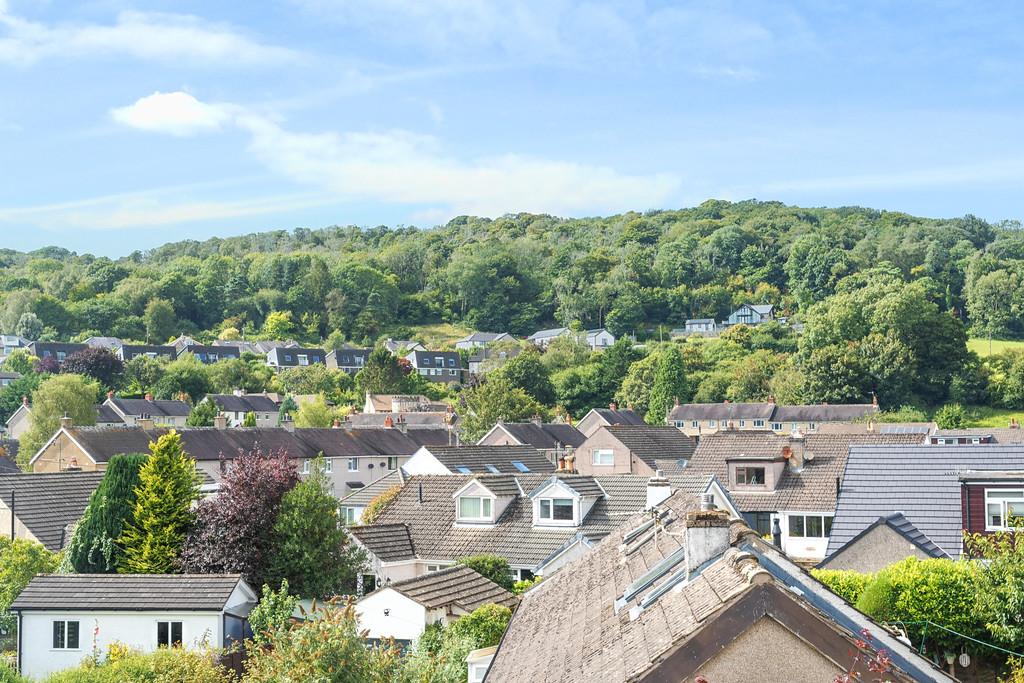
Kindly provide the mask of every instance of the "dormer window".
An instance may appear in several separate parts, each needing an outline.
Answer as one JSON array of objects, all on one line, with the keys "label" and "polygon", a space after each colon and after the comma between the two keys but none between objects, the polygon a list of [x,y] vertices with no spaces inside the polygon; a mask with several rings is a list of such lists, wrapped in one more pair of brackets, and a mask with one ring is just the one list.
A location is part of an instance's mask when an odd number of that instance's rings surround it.
[{"label": "dormer window", "polygon": [[573,499],[569,498],[543,498],[539,500],[539,519],[543,521],[566,521],[570,522],[574,521],[574,512]]},{"label": "dormer window", "polygon": [[736,483],[737,486],[764,486],[766,481],[765,474],[765,467],[754,467],[747,466],[743,467],[737,467],[735,471]]},{"label": "dormer window", "polygon": [[489,522],[493,521],[493,510],[492,505],[493,501],[489,498],[480,496],[462,496],[458,498],[458,520],[466,522]]}]

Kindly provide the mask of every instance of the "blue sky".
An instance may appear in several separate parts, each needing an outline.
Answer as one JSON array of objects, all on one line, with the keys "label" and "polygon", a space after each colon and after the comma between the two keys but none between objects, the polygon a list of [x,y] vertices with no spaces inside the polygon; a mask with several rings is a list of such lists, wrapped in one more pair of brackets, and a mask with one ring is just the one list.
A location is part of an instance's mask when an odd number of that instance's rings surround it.
[{"label": "blue sky", "polygon": [[978,215],[991,220],[1022,218],[1024,51],[1024,4],[972,2],[575,2],[568,0],[305,0],[202,2],[0,0],[0,247],[31,249],[51,244],[113,256],[179,239],[336,224],[431,226],[463,212],[494,216],[518,210],[577,216],[694,205],[710,197],[774,199],[801,205],[862,205],[932,216]]}]

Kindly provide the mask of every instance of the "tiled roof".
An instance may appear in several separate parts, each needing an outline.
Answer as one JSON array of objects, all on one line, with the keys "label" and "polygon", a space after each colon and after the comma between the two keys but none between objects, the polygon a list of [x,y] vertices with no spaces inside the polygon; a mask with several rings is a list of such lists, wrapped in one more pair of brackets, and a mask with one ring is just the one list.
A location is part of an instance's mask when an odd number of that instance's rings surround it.
[{"label": "tiled roof", "polygon": [[[836,480],[842,477],[849,447],[854,444],[918,444],[921,437],[915,434],[860,434],[842,433],[832,434],[812,433],[804,437],[804,451],[814,455],[809,461],[805,454],[803,470],[797,472],[787,464],[775,491],[765,492],[730,488],[730,495],[741,512],[792,510],[831,511],[836,507]],[[715,475],[724,486],[729,486],[730,479],[726,460],[739,457],[771,459],[781,456],[783,447],[791,445],[791,437],[767,431],[728,430],[701,437],[686,469],[695,476]]]},{"label": "tiled roof", "polygon": [[571,425],[563,423],[536,423],[532,422],[514,423],[498,423],[505,431],[522,444],[531,446],[540,450],[553,450],[559,447],[579,447],[587,438],[577,429]]},{"label": "tiled roof", "polygon": [[350,527],[349,531],[361,545],[374,554],[382,561],[391,561],[413,559],[416,555],[408,523],[376,523],[372,525]]},{"label": "tiled roof", "polygon": [[646,424],[642,416],[630,409],[624,409],[599,408],[593,409],[595,413],[602,417],[607,425],[634,425],[641,426]]},{"label": "tiled roof", "polygon": [[[327,457],[343,457],[388,455],[395,456],[412,455],[420,446],[398,430],[372,429],[359,430],[345,429],[296,429],[292,431],[282,428],[235,428],[229,429],[180,427],[175,430],[180,434],[184,450],[195,460],[217,460],[221,457],[232,458],[240,452],[247,452],[259,448],[265,452],[285,451],[292,458],[314,458],[321,452]],[[70,427],[66,432],[99,463],[107,462],[111,456],[121,453],[145,453],[149,451],[149,444],[171,430],[164,428],[146,430],[136,427]]]},{"label": "tiled roof", "polygon": [[829,555],[828,562],[855,544],[872,530],[881,525],[886,525],[908,541],[919,548],[930,557],[944,559],[949,559],[949,555],[940,548],[916,527],[901,513],[897,512],[880,517]]},{"label": "tiled roof", "polygon": [[527,338],[530,340],[535,340],[555,337],[560,336],[568,332],[569,328],[561,327],[559,328],[554,328],[536,331]]},{"label": "tiled roof", "polygon": [[702,421],[709,420],[728,421],[761,419],[766,421],[785,422],[818,422],[851,421],[865,417],[878,411],[878,407],[871,404],[827,404],[805,405],[779,405],[772,403],[744,403],[724,402],[722,403],[701,403],[685,404],[673,407],[669,414],[668,420],[681,422],[697,420]]},{"label": "tiled roof", "polygon": [[187,402],[178,400],[156,400],[116,398],[109,399],[124,415],[137,416],[149,416],[154,418],[165,417],[187,417],[191,411],[191,407]]},{"label": "tiled roof", "polygon": [[[851,648],[861,629],[870,628],[878,644],[892,654],[894,681],[952,681],[935,667],[835,596],[740,522],[731,522],[728,548],[705,564],[687,571],[685,516],[700,507],[696,497],[679,491],[662,504],[664,531],[626,535],[651,521],[648,513],[624,518],[621,525],[593,549],[521,596],[521,602],[500,643],[486,678],[507,683],[621,683],[644,680],[691,680],[673,675],[671,666],[658,670],[667,661],[711,656],[733,641],[735,632],[753,625],[764,614],[745,608],[732,609],[746,593],[754,594],[750,604],[774,600],[798,616],[804,628],[818,628],[840,641],[844,652]],[[726,613],[731,621],[725,628],[708,632],[704,642],[687,651],[679,647]],[[797,638],[807,638],[791,628]],[[808,649],[816,649],[808,637]]]},{"label": "tiled roof", "polygon": [[262,413],[279,411],[279,404],[263,394],[245,394],[241,395],[229,394],[209,394],[206,398],[215,402],[222,411],[229,412]]},{"label": "tiled roof", "polygon": [[[22,473],[14,458],[10,455],[2,455],[0,458],[0,474],[13,474]],[[9,442],[5,444],[5,448],[9,448]],[[12,454],[16,456],[16,453]]]},{"label": "tiled roof", "polygon": [[96,410],[96,422],[100,424],[123,424],[123,420],[120,415],[109,406],[105,404],[98,404],[95,406]]},{"label": "tiled roof", "polygon": [[[595,478],[607,495],[598,499],[580,527],[533,527],[533,503],[522,495],[516,495],[508,485],[508,476],[429,475],[411,477],[393,502],[386,507],[371,526],[353,527],[352,531],[362,542],[364,531],[382,525],[393,529],[403,525],[408,529],[409,541],[397,536],[396,548],[381,549],[394,559],[409,559],[411,553],[424,560],[454,561],[462,557],[482,553],[493,553],[505,558],[514,566],[536,567],[579,532],[590,539],[602,538],[625,518],[645,507],[647,477],[636,475],[615,475]],[[456,502],[453,495],[473,478],[488,486],[501,487],[514,497],[495,524],[486,526],[456,525]],[[523,492],[533,491],[552,475],[529,474],[514,476],[516,487]]]},{"label": "tiled roof", "polygon": [[1024,429],[1016,428],[972,428],[970,429],[937,429],[930,435],[936,437],[971,437],[992,436],[994,443],[1005,444],[1024,444]]},{"label": "tiled roof", "polygon": [[449,414],[442,410],[434,412],[414,412],[392,413],[388,412],[368,413],[354,413],[345,417],[345,424],[353,428],[381,428],[386,426],[386,421],[390,416],[392,424],[404,423],[407,429],[437,429],[442,430],[447,429]]},{"label": "tiled roof", "polygon": [[466,342],[489,343],[494,341],[500,337],[508,336],[507,333],[501,332],[485,332],[475,331],[470,334],[457,341],[462,342]]},{"label": "tiled roof", "polygon": [[92,493],[98,486],[103,476],[103,472],[62,472],[58,473],[25,473],[0,475],[0,498],[9,507],[13,490],[15,498],[15,515],[36,538],[48,549],[57,552],[69,539],[66,534],[66,527],[80,519]]},{"label": "tiled roof", "polygon": [[817,405],[777,405],[772,420],[779,422],[815,422],[838,421],[850,421],[864,418],[878,412],[878,406],[871,404],[819,404]]},{"label": "tiled roof", "polygon": [[458,565],[394,583],[388,586],[429,609],[433,609],[457,606],[466,611],[471,611],[484,604],[496,604],[512,608],[518,603],[518,597],[466,566]]},{"label": "tiled roof", "polygon": [[221,611],[241,579],[238,574],[170,574],[166,575],[96,574],[41,574],[32,579],[11,606],[11,610],[155,611]]},{"label": "tiled roof", "polygon": [[555,466],[533,446],[482,446],[471,445],[467,446],[427,446],[432,455],[453,473],[460,472],[459,468],[465,468],[470,471],[461,473],[492,473],[486,465],[491,465],[501,473],[517,474],[522,471],[512,463],[519,462],[532,473],[554,472]]},{"label": "tiled roof", "polygon": [[642,426],[626,425],[609,425],[604,428],[611,435],[619,441],[636,457],[643,461],[653,469],[658,469],[659,465],[672,464],[671,469],[679,469],[677,461],[692,458],[696,445],[695,440],[674,427],[646,425]]},{"label": "tiled roof", "polygon": [[1024,448],[1012,445],[961,445],[951,446],[925,445],[909,446],[874,446],[852,446],[846,465],[827,552],[831,554],[880,517],[897,511],[951,557],[958,558],[962,551],[962,511],[960,474],[970,471],[1024,470]]},{"label": "tiled roof", "polygon": [[532,497],[548,486],[551,483],[558,481],[562,483],[581,497],[601,497],[606,494],[594,477],[581,475],[566,475],[554,475],[538,484],[532,491],[526,491],[528,496]]},{"label": "tiled roof", "polygon": [[339,500],[339,505],[354,507],[366,506],[374,499],[382,493],[397,485],[401,485],[400,471],[396,470],[345,496]]}]

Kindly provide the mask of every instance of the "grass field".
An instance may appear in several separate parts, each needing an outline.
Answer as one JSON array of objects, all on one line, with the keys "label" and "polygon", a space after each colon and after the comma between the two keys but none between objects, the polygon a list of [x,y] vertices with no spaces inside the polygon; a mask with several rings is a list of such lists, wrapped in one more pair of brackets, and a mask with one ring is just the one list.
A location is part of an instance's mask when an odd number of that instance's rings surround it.
[{"label": "grass field", "polygon": [[965,406],[969,417],[969,427],[988,428],[1003,428],[1008,427],[1011,418],[1015,418],[1020,423],[1024,423],[1024,411],[1007,409],[1001,409],[984,406]]},{"label": "grass field", "polygon": [[[1004,351],[1011,350],[1024,351],[1024,341],[1014,340],[991,340],[991,354],[998,354]],[[968,348],[976,353],[983,358],[989,355],[990,343],[988,339],[976,338],[968,339]]]}]

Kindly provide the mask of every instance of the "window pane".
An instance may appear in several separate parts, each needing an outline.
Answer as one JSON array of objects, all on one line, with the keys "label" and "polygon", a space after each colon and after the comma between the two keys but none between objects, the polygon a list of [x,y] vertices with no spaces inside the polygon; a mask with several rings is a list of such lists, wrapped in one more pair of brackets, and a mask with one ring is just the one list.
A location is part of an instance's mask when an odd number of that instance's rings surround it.
[{"label": "window pane", "polygon": [[65,646],[65,621],[53,621],[53,649],[63,649]]},{"label": "window pane", "polygon": [[988,503],[987,508],[988,526],[993,527],[1002,527],[1002,515],[1001,504],[997,503]]},{"label": "window pane", "polygon": [[468,497],[461,497],[459,501],[459,516],[465,518],[476,518],[480,517],[480,498]]},{"label": "window pane", "polygon": [[492,501],[486,497],[485,499],[481,499],[483,515],[482,516],[487,518],[491,518],[491,507]]},{"label": "window pane", "polygon": [[157,624],[157,634],[158,646],[169,646],[168,627],[168,622],[160,621]]},{"label": "window pane", "polygon": [[804,517],[800,516],[790,517],[789,524],[789,535],[792,537],[796,537],[801,538],[805,536]]},{"label": "window pane", "polygon": [[547,499],[541,499],[540,502],[540,519],[551,519],[551,501]]},{"label": "window pane", "polygon": [[1005,504],[1007,508],[1006,513],[1008,526],[1013,525],[1011,526],[1017,527],[1021,526],[1022,518],[1024,518],[1024,501],[1009,501]]},{"label": "window pane", "polygon": [[67,649],[79,649],[79,621],[67,621]]},{"label": "window pane", "polygon": [[810,538],[818,538],[822,537],[822,518],[818,516],[806,516],[806,536]]},{"label": "window pane", "polygon": [[573,504],[571,499],[553,499],[553,520],[571,521],[573,518]]},{"label": "window pane", "polygon": [[830,516],[826,516],[824,519],[824,532],[826,537],[829,537],[831,534],[833,519],[834,518]]},{"label": "window pane", "polygon": [[181,646],[182,642],[182,622],[171,622],[171,646]]}]

